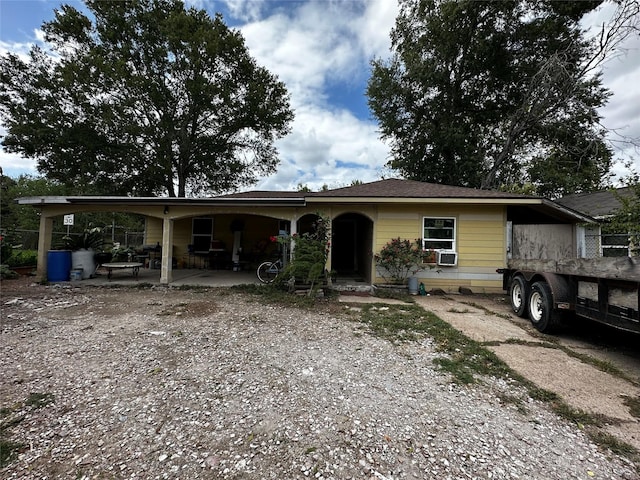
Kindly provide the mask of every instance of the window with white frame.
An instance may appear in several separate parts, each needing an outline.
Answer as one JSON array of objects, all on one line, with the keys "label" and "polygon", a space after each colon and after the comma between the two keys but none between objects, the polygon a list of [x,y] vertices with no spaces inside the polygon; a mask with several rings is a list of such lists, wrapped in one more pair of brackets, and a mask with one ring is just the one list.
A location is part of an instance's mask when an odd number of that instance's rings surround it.
[{"label": "window with white frame", "polygon": [[447,217],[423,217],[423,249],[428,250],[456,250],[456,219]]},{"label": "window with white frame", "polygon": [[193,251],[198,252],[208,252],[211,247],[213,232],[213,218],[208,217],[204,218],[193,218],[192,227],[192,239]]}]

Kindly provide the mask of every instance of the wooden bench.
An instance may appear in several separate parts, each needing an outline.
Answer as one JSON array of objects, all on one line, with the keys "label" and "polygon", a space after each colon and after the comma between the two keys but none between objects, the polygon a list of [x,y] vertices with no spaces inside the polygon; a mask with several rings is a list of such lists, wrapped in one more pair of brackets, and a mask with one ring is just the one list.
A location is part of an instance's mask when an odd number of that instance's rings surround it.
[{"label": "wooden bench", "polygon": [[111,280],[112,276],[112,271],[115,269],[125,269],[130,268],[132,269],[133,277],[137,280],[139,272],[140,267],[142,267],[144,263],[136,262],[111,262],[109,263],[105,263],[101,265],[103,267],[107,269],[108,273],[108,279]]}]

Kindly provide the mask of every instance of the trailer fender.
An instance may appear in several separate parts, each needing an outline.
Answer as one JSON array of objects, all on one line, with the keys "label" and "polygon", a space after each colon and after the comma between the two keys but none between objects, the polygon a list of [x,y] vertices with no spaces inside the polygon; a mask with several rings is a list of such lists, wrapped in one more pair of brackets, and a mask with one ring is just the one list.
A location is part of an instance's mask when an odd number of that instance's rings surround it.
[{"label": "trailer fender", "polygon": [[576,289],[575,282],[565,276],[546,272],[540,272],[532,277],[531,282],[544,281],[549,285],[553,298],[553,302],[554,308],[562,310],[574,310],[575,308]]}]

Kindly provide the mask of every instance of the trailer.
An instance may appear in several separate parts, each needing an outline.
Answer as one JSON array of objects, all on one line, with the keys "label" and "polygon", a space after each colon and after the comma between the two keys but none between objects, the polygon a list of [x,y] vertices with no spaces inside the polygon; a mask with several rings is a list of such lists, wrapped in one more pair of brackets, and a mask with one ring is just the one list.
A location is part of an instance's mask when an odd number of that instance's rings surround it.
[{"label": "trailer", "polygon": [[564,317],[570,315],[586,318],[626,331],[640,333],[640,258],[627,257],[609,258],[570,258],[554,260],[519,259],[508,259],[507,268],[498,270],[503,276],[503,288],[509,292],[510,303],[515,314],[524,318],[529,318],[535,328],[541,332],[552,333],[561,323]]}]

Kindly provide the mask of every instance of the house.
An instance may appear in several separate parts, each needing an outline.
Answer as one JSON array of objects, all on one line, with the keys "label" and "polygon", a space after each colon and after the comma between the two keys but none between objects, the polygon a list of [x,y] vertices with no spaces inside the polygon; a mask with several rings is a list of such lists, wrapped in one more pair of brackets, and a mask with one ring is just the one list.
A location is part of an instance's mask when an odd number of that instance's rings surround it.
[{"label": "house", "polygon": [[583,256],[589,258],[630,256],[629,236],[620,232],[603,235],[601,227],[622,207],[621,199],[632,198],[634,194],[633,189],[628,187],[614,189],[610,189],[594,192],[569,195],[556,200],[558,204],[594,218],[598,223],[584,226],[584,244],[581,248],[585,251]]},{"label": "house", "polygon": [[628,187],[610,189],[587,193],[582,193],[569,195],[556,200],[556,203],[589,216],[599,221],[605,221],[613,215],[622,206],[620,198],[631,198],[634,194],[632,188]]},{"label": "house", "polygon": [[426,249],[435,251],[439,255],[426,257],[428,262],[418,276],[429,287],[454,292],[463,287],[479,292],[498,292],[502,290],[502,276],[495,271],[505,266],[510,252],[513,227],[520,224],[563,225],[561,236],[569,236],[569,245],[575,238],[576,224],[593,222],[591,218],[543,198],[502,192],[450,186],[398,179],[387,179],[320,192],[292,192],[252,191],[207,198],[112,197],[106,196],[32,197],[19,199],[19,203],[33,205],[41,210],[38,269],[39,275],[46,276],[46,253],[51,247],[53,217],[73,213],[95,211],[116,211],[142,214],[146,217],[145,244],[161,246],[161,283],[171,283],[173,268],[191,267],[194,261],[205,259],[209,267],[224,268],[265,258],[272,254],[275,246],[268,239],[279,234],[304,233],[319,214],[331,220],[331,242],[327,268],[336,272],[338,276],[357,276],[372,284],[384,281],[375,266],[374,255],[392,238],[420,240]]}]

